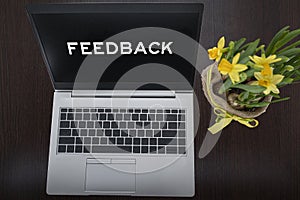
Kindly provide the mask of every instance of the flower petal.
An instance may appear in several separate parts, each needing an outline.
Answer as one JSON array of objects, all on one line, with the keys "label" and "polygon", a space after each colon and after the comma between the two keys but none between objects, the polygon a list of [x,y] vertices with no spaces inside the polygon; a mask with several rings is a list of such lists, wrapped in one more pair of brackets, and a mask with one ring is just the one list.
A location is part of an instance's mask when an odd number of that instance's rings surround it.
[{"label": "flower petal", "polygon": [[229,76],[233,84],[235,84],[235,82],[239,82],[240,80],[239,73],[235,72],[231,72],[230,71]]},{"label": "flower petal", "polygon": [[282,81],[284,77],[283,75],[275,74],[277,75],[273,75],[272,79],[272,83],[276,85]]},{"label": "flower petal", "polygon": [[265,88],[267,89],[262,92],[266,95],[270,94],[271,91],[269,87],[267,88]]},{"label": "flower petal", "polygon": [[270,84],[269,88],[273,93],[277,94],[281,93],[280,92],[276,85],[272,84]]},{"label": "flower petal", "polygon": [[225,37],[224,36],[220,38],[218,42],[217,46],[219,49],[223,49],[225,45]]},{"label": "flower petal", "polygon": [[261,80],[264,79],[264,78],[260,72],[254,72],[254,76],[257,80]]},{"label": "flower petal", "polygon": [[236,63],[238,62],[240,57],[240,53],[237,53],[233,58],[232,62],[233,66],[234,64],[238,64]]},{"label": "flower petal", "polygon": [[241,72],[247,69],[248,67],[246,65],[242,64],[235,64],[233,68],[233,70],[237,72]]}]

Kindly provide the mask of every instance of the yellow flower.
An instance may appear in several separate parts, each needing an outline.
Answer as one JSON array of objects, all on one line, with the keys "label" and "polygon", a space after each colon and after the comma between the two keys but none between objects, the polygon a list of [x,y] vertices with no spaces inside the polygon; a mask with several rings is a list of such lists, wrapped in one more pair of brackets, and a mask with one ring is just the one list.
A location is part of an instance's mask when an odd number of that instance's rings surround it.
[{"label": "yellow flower", "polygon": [[213,60],[215,59],[218,63],[221,58],[223,53],[222,51],[225,45],[225,40],[224,36],[220,38],[218,42],[217,47],[214,47],[208,50],[209,57],[212,61]]},{"label": "yellow flower", "polygon": [[273,68],[267,68],[267,70],[262,70],[262,72],[256,72],[255,71],[254,76],[258,81],[255,81],[251,84],[263,86],[267,89],[262,92],[266,95],[270,94],[271,91],[276,94],[280,94],[278,93],[280,92],[276,85],[282,81],[284,77],[283,75],[278,74],[274,75],[273,72]]},{"label": "yellow flower", "polygon": [[281,58],[277,58],[276,60],[276,55],[271,55],[266,58],[265,54],[261,54],[263,55],[260,57],[255,55],[252,57],[253,56],[249,56],[251,60],[255,63],[255,66],[259,68],[263,68],[270,67],[270,64],[277,62],[281,60]]},{"label": "yellow flower", "polygon": [[219,70],[221,74],[226,75],[228,74],[233,84],[240,81],[239,72],[245,71],[248,67],[246,65],[242,64],[237,64],[240,57],[240,52],[233,57],[233,60],[231,64],[228,60],[227,60],[223,58],[220,63],[218,67],[218,71]]}]

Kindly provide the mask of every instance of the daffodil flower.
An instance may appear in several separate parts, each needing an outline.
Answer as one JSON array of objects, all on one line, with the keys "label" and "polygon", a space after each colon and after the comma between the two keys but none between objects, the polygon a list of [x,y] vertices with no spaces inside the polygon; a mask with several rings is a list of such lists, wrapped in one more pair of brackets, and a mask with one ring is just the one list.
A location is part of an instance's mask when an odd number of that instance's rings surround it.
[{"label": "daffodil flower", "polygon": [[279,94],[280,91],[279,90],[276,85],[280,83],[283,80],[284,76],[279,74],[274,75],[273,72],[273,68],[268,69],[266,70],[262,70],[262,72],[256,72],[255,71],[254,76],[257,80],[252,83],[254,85],[258,85],[262,86],[266,88],[267,89],[262,92],[266,95],[270,94],[270,92],[273,92],[275,94]]},{"label": "daffodil flower", "polygon": [[218,67],[218,71],[219,70],[221,74],[225,75],[229,75],[230,78],[233,84],[240,81],[239,72],[245,71],[248,67],[246,65],[242,64],[238,64],[238,63],[240,56],[240,52],[233,57],[233,60],[231,64],[228,60],[227,60],[223,58],[220,63]]},{"label": "daffodil flower", "polygon": [[248,57],[256,64],[254,66],[258,68],[263,68],[270,67],[270,64],[277,62],[281,60],[281,58],[277,58],[276,60],[276,55],[271,55],[266,58],[265,54],[261,54],[263,55],[261,57],[254,55],[253,57],[251,56]]},{"label": "daffodil flower", "polygon": [[220,38],[218,42],[217,47],[214,47],[208,50],[209,58],[212,60],[216,60],[218,63],[221,58],[223,53],[224,52],[222,52],[224,48],[225,44],[225,40],[224,36]]}]

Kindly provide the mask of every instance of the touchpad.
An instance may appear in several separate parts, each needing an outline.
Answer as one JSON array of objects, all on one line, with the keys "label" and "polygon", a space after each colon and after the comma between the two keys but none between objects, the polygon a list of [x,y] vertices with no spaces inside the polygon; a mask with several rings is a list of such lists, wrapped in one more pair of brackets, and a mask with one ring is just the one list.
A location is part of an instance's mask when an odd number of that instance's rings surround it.
[{"label": "touchpad", "polygon": [[135,175],[136,167],[135,160],[120,160],[108,159],[104,160],[98,159],[88,159],[86,169],[86,183],[85,187],[86,191],[119,192],[135,192]]}]

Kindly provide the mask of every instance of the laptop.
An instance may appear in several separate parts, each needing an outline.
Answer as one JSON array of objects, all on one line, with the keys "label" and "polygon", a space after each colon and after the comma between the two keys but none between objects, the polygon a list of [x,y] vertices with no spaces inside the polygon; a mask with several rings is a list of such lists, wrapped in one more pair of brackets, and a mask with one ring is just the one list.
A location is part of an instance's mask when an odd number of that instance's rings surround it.
[{"label": "laptop", "polygon": [[54,88],[52,118],[46,191],[50,195],[118,195],[141,196],[166,196],[189,197],[194,195],[195,189],[194,166],[194,100],[192,87],[195,71],[187,61],[172,51],[172,45],[179,41],[170,39],[168,33],[173,31],[199,42],[203,5],[198,3],[78,3],[76,4],[32,4],[27,6],[27,11],[37,37],[48,72]]}]

